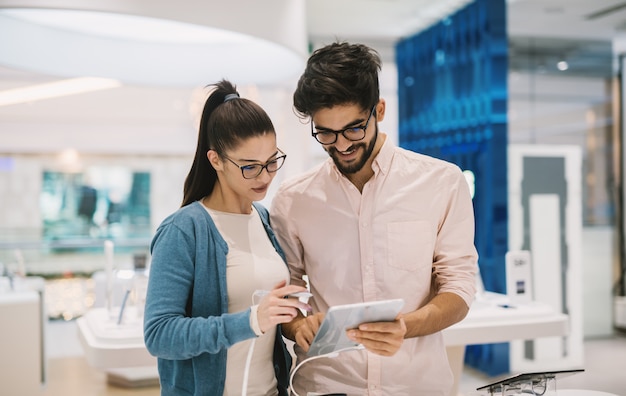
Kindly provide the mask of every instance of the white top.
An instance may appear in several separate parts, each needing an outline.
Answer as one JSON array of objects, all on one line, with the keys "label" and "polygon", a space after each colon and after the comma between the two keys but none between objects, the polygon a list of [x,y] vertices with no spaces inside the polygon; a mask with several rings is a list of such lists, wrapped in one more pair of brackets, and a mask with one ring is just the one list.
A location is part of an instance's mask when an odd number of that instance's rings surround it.
[{"label": "white top", "polygon": [[[287,267],[273,246],[266,233],[259,215],[254,208],[251,214],[238,214],[222,212],[207,208],[222,236],[228,244],[229,250],[227,257],[227,281],[229,308],[229,313],[239,312],[248,309],[259,301],[253,301],[254,290],[270,290],[281,280],[290,280]],[[251,395],[277,395],[277,386],[273,363],[273,350],[276,327],[256,338],[249,374],[247,393]],[[241,395],[246,359],[252,339],[232,345],[227,354],[227,369],[224,395]]]}]

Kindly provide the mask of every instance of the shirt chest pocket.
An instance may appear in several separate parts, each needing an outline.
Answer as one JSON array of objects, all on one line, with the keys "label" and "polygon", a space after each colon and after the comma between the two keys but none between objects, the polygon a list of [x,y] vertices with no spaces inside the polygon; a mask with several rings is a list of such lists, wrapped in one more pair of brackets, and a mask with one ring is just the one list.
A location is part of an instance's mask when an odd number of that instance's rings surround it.
[{"label": "shirt chest pocket", "polygon": [[433,244],[434,236],[428,221],[408,221],[406,222],[394,222],[387,225],[387,239],[388,264],[392,267],[408,271],[415,271],[421,268],[432,266],[433,256]]}]

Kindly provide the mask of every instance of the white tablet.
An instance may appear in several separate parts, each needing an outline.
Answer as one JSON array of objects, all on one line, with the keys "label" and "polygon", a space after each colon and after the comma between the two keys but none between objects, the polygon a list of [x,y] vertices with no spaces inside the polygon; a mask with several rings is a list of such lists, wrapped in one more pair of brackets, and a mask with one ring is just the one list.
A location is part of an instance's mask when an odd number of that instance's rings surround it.
[{"label": "white tablet", "polygon": [[345,349],[354,347],[358,347],[359,344],[349,339],[346,334],[347,329],[355,328],[362,323],[393,321],[399,314],[404,304],[404,299],[392,299],[372,302],[366,302],[334,306],[329,309],[307,353],[308,356],[313,356],[335,352]]}]

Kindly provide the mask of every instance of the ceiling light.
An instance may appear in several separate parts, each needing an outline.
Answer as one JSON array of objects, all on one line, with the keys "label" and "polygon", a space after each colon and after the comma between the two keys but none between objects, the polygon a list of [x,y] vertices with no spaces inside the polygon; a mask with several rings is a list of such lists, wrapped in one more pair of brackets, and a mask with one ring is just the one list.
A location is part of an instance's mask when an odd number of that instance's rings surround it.
[{"label": "ceiling light", "polygon": [[[78,0],[65,0],[62,9],[52,8],[41,9],[39,1],[23,0],[24,8],[2,8],[0,1],[0,66],[64,77],[95,76],[118,80],[126,84],[166,86],[204,86],[223,78],[229,79],[238,85],[275,83],[297,77],[303,68],[307,54],[307,45],[304,0],[290,0],[221,2],[217,7],[215,3],[198,1],[181,6],[177,3],[128,0],[121,2],[99,2],[97,10],[84,8],[95,7]],[[241,13],[242,6],[246,9],[246,13]]]},{"label": "ceiling light", "polygon": [[563,71],[568,70],[569,66],[568,62],[564,61],[559,61],[557,64],[557,66],[558,70]]},{"label": "ceiling light", "polygon": [[0,91],[0,106],[4,106],[41,100],[71,95],[100,90],[115,88],[122,85],[119,81],[105,78],[83,77],[57,81],[53,82]]},{"label": "ceiling light", "polygon": [[[107,38],[130,40],[158,43],[218,43],[229,44],[245,42],[247,39],[245,35],[213,28],[174,21],[137,16],[99,12],[75,10],[25,9],[0,9],[0,14],[9,17],[42,26],[70,31],[80,34],[97,36]],[[112,24],[115,28],[111,28]]]}]

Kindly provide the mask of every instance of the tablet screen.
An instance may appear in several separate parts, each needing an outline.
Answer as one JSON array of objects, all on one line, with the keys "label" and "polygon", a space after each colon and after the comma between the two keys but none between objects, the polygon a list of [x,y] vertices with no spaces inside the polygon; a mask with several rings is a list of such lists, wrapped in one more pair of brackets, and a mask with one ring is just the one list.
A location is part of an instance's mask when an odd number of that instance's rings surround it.
[{"label": "tablet screen", "polygon": [[392,321],[398,316],[404,304],[403,299],[393,299],[387,300],[341,305],[331,307],[326,314],[314,339],[307,353],[308,356],[313,356],[335,352],[346,349],[353,348],[357,348],[359,344],[349,339],[346,334],[347,329],[355,328],[362,323]]}]

